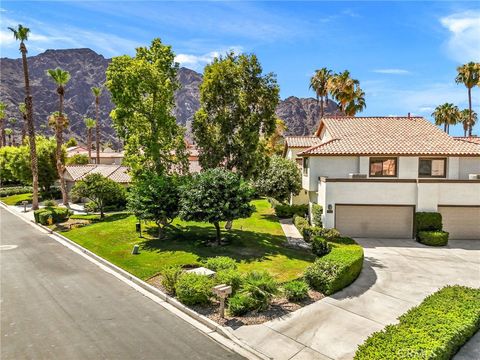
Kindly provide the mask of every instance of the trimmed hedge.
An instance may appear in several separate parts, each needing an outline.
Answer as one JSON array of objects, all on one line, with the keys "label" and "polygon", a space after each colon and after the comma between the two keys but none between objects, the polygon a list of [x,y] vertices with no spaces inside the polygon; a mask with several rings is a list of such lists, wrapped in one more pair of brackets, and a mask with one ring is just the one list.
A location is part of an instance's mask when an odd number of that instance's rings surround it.
[{"label": "trimmed hedge", "polygon": [[301,216],[305,216],[308,212],[308,205],[285,205],[281,204],[274,207],[276,216],[280,218],[291,218],[295,215]]},{"label": "trimmed hedge", "polygon": [[310,228],[310,226],[307,219],[306,220],[303,216],[295,215],[293,217],[293,222],[295,226],[302,235],[303,233],[305,228]]},{"label": "trimmed hedge", "polygon": [[22,194],[27,193],[32,193],[34,189],[30,186],[16,186],[14,187],[10,187],[0,188],[0,197],[4,197],[9,196]]},{"label": "trimmed hedge", "polygon": [[440,213],[436,212],[417,212],[415,215],[415,219],[416,231],[417,233],[421,231],[442,231],[442,217]]},{"label": "trimmed hedge", "polygon": [[237,268],[237,264],[235,260],[229,257],[225,256],[216,256],[218,257],[209,258],[204,261],[204,266],[207,268],[216,272],[223,270],[236,270]]},{"label": "trimmed hedge", "polygon": [[317,236],[313,238],[312,245],[312,253],[319,257],[326,255],[326,254],[330,253],[331,249],[330,245],[325,238],[318,236]]},{"label": "trimmed hedge", "polygon": [[175,285],[175,289],[178,300],[187,305],[200,305],[209,304],[210,300],[213,295],[212,289],[213,287],[213,280],[208,277],[208,276],[191,273],[184,273],[179,276]]},{"label": "trimmed hedge", "polygon": [[417,235],[417,239],[420,243],[431,246],[444,246],[448,244],[449,233],[444,231],[420,231]]},{"label": "trimmed hedge", "polygon": [[304,274],[305,279],[310,286],[316,290],[321,292],[326,295],[330,295],[344,288],[353,282],[359,275],[363,266],[363,256],[364,258],[363,248],[350,238],[339,238],[334,241],[330,241],[331,251],[330,253],[319,258],[311,265],[307,268]]},{"label": "trimmed hedge", "polygon": [[318,227],[322,227],[322,220],[323,208],[321,205],[317,204],[312,204],[312,221],[313,225]]},{"label": "trimmed hedge", "polygon": [[72,213],[69,209],[61,207],[49,207],[41,209],[34,211],[34,217],[36,222],[43,225],[47,225],[56,223],[63,222],[69,219],[69,218]]},{"label": "trimmed hedge", "polygon": [[373,334],[358,348],[354,360],[374,360],[419,359],[451,359],[458,349],[465,343],[480,329],[480,290],[456,285],[454,286],[447,286],[425,298],[420,305],[411,309],[399,317],[399,323],[395,325],[389,325],[382,330]]}]

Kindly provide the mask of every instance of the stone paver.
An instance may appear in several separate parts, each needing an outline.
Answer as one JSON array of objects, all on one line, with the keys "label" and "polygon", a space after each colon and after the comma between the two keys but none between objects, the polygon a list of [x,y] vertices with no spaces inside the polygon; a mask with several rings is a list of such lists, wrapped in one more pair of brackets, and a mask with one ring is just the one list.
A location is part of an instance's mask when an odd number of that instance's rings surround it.
[{"label": "stone paver", "polygon": [[[382,329],[386,324],[397,323],[397,317],[412,307],[419,304],[426,296],[449,284],[457,284],[480,288],[480,240],[451,241],[447,247],[441,248],[426,247],[412,240],[374,239],[358,239],[365,251],[365,261],[361,275],[353,284],[342,291],[281,318],[273,320],[262,325],[245,326],[235,330],[235,334],[254,347],[261,346],[263,353],[274,359],[308,359],[312,358],[351,359],[358,345],[364,341],[372,332]],[[456,356],[456,360],[479,358],[480,348],[480,335],[476,334],[461,350]],[[284,352],[282,341],[286,342],[292,347],[290,351]],[[293,355],[293,350],[303,345],[305,347]]]}]

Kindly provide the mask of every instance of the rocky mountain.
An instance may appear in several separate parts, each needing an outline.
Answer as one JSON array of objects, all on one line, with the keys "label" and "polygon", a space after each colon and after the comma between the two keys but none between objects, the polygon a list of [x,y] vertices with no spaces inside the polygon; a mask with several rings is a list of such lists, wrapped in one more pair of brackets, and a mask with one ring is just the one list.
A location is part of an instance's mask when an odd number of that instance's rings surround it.
[{"label": "rocky mountain", "polygon": [[[70,72],[71,79],[66,88],[65,101],[65,110],[69,117],[70,124],[66,138],[71,136],[82,142],[86,135],[86,130],[83,120],[84,116],[95,117],[94,99],[90,89],[94,86],[98,86],[105,82],[105,72],[110,60],[89,49],[68,49],[66,50],[48,50],[38,55],[29,57],[28,60],[32,90],[34,111],[34,119],[37,132],[50,135],[54,133],[47,127],[47,118],[50,113],[57,110],[58,102],[54,84],[45,73],[47,69],[59,67]],[[0,100],[7,104],[7,119],[13,117],[19,119],[15,126],[15,130],[18,135],[23,121],[17,105],[24,100],[24,89],[22,63],[20,59],[0,58]],[[288,134],[295,135],[312,134],[318,122],[320,108],[316,100],[312,98],[303,99],[291,96],[280,102],[277,111],[278,116],[284,120],[288,127]],[[181,67],[177,76],[182,87],[176,93],[176,104],[175,115],[179,123],[190,129],[193,116],[199,105],[199,86],[202,80],[202,75],[192,70]],[[100,100],[102,143],[109,142],[118,148],[122,145],[115,134],[109,114],[113,106],[108,92],[104,91]],[[336,113],[336,105],[333,101],[329,101],[326,106],[326,114]]]}]

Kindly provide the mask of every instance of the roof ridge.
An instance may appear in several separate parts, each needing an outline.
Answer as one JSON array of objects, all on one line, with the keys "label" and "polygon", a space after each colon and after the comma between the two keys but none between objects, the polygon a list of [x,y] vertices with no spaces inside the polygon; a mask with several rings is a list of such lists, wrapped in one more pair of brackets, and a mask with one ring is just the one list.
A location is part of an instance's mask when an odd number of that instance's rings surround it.
[{"label": "roof ridge", "polygon": [[299,153],[298,155],[303,154],[321,147],[322,146],[326,145],[335,141],[341,140],[338,138],[334,138],[325,142],[321,142],[323,143],[311,147]]}]

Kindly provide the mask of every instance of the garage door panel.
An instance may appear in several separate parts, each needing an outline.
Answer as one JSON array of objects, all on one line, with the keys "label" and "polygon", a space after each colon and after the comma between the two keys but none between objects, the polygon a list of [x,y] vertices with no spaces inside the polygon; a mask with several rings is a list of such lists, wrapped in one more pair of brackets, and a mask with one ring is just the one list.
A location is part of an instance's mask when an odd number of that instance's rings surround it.
[{"label": "garage door panel", "polygon": [[409,206],[351,205],[336,205],[336,228],[343,234],[354,237],[387,238],[411,238],[413,226],[413,207]]},{"label": "garage door panel", "polygon": [[449,232],[449,239],[455,240],[464,239],[475,239],[480,240],[480,207],[469,207],[447,206],[439,206],[438,211],[442,214],[443,230]]}]

